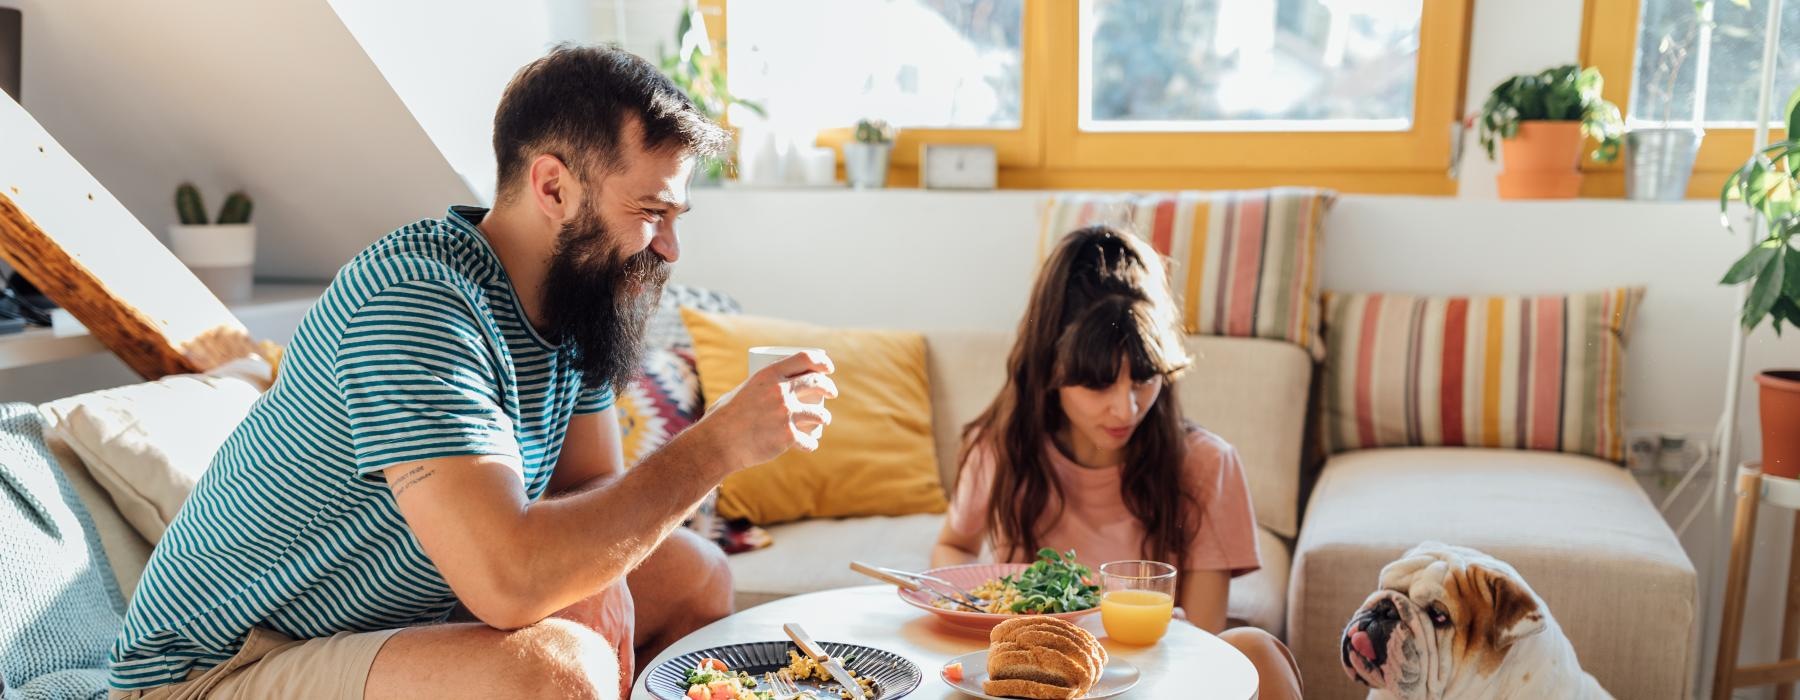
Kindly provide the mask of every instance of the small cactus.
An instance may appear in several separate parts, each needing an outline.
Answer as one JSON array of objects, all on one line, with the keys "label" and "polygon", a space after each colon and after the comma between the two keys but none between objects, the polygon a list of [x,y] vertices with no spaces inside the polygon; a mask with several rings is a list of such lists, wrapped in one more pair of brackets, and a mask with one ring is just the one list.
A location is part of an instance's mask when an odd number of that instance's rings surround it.
[{"label": "small cactus", "polygon": [[190,183],[184,183],[177,188],[176,200],[179,222],[184,225],[207,225],[207,217],[201,195],[197,188]]},{"label": "small cactus", "polygon": [[221,225],[240,224],[245,224],[249,222],[253,204],[251,200],[243,192],[239,191],[230,194],[225,202],[217,219],[216,223]]}]

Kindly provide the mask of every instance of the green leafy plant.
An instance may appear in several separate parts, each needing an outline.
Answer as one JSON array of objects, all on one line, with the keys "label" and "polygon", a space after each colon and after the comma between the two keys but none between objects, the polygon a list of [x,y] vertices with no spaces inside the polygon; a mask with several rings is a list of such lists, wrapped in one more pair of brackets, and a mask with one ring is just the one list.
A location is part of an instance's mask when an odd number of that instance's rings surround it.
[{"label": "green leafy plant", "polygon": [[1790,138],[1770,145],[1754,155],[1728,177],[1719,197],[1723,223],[1728,230],[1732,229],[1728,207],[1732,200],[1742,201],[1766,223],[1766,234],[1742,257],[1731,266],[1721,281],[1725,285],[1750,284],[1750,292],[1741,311],[1740,323],[1747,330],[1753,330],[1767,316],[1779,336],[1783,322],[1800,327],[1800,252],[1793,248],[1800,227],[1800,140],[1800,93],[1798,88],[1787,102],[1787,127]]},{"label": "green leafy plant", "polygon": [[1092,571],[1076,561],[1074,549],[1062,554],[1048,547],[1038,550],[1038,560],[1018,574],[1002,578],[1002,585],[1010,584],[1017,589],[1020,599],[1011,606],[1012,612],[1026,614],[1057,613],[1091,609],[1099,605],[1100,587],[1091,583]]},{"label": "green leafy plant", "polygon": [[[731,105],[737,105],[759,116],[767,116],[764,108],[758,103],[736,97],[729,91],[725,74],[711,48],[704,21],[697,7],[690,2],[686,11],[681,14],[676,33],[678,48],[674,54],[664,54],[660,60],[660,69],[692,101],[699,112],[711,120],[720,121]],[[699,166],[701,173],[710,178],[718,178],[735,171],[735,160],[729,155],[706,159]]]},{"label": "green leafy plant", "polygon": [[859,143],[872,144],[891,144],[895,139],[897,130],[884,120],[864,118],[858,121],[854,131],[854,140]]},{"label": "green leafy plant", "polygon": [[1624,126],[1618,107],[1601,96],[1603,79],[1595,68],[1583,69],[1571,64],[1550,68],[1535,74],[1516,75],[1502,82],[1491,91],[1480,114],[1480,141],[1491,160],[1495,155],[1495,145],[1498,140],[1516,136],[1520,122],[1528,121],[1580,121],[1582,133],[1600,144],[1591,155],[1598,162],[1610,162],[1618,156]]},{"label": "green leafy plant", "polygon": [[249,222],[253,206],[249,197],[240,191],[231,193],[227,198],[216,220],[209,223],[201,193],[192,183],[184,183],[177,187],[176,204],[179,222],[183,225],[207,225],[212,222],[221,225],[244,224]]}]

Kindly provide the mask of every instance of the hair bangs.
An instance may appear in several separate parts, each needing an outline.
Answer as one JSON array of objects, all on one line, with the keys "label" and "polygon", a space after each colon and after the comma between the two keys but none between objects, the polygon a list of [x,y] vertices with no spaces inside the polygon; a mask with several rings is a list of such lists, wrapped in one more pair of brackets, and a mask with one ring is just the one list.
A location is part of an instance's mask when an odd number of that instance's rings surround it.
[{"label": "hair bangs", "polygon": [[1188,366],[1188,360],[1179,335],[1172,327],[1156,318],[1152,305],[1147,301],[1119,294],[1103,297],[1078,314],[1059,339],[1054,377],[1058,386],[1107,387],[1118,382],[1122,365],[1134,382],[1143,382],[1158,376],[1173,378]]}]

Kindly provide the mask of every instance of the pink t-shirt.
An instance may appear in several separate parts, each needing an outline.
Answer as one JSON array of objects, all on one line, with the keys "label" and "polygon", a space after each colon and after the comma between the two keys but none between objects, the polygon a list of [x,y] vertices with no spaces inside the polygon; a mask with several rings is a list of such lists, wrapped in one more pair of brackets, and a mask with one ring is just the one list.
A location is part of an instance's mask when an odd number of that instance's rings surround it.
[{"label": "pink t-shirt", "polygon": [[[1199,497],[1199,527],[1187,550],[1186,570],[1227,570],[1235,577],[1260,569],[1260,558],[1247,481],[1237,451],[1219,436],[1198,428],[1190,433],[1182,475],[1187,487]],[[1040,545],[1062,551],[1075,548],[1079,562],[1095,569],[1104,562],[1145,558],[1140,548],[1145,529],[1128,510],[1121,493],[1121,467],[1089,468],[1078,465],[1047,439],[1046,451],[1066,505],[1059,510],[1054,499],[1045,510],[1046,517],[1056,519],[1040,537]],[[965,463],[948,517],[949,526],[964,536],[985,536],[995,463],[992,449],[973,450]],[[1007,551],[1006,542],[992,542],[995,553]],[[1035,559],[1034,552],[1016,559],[1027,562]]]}]

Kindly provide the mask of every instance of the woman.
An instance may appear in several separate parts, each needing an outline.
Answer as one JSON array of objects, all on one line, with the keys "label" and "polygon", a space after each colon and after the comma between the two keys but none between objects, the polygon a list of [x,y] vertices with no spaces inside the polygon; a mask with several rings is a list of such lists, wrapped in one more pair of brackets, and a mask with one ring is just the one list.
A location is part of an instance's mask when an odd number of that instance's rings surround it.
[{"label": "woman", "polygon": [[1259,667],[1262,699],[1300,697],[1298,672],[1285,646],[1264,631],[1247,628],[1225,631],[1229,579],[1260,567],[1246,479],[1235,450],[1221,438],[1183,420],[1172,382],[1189,365],[1162,261],[1141,239],[1099,226],[1077,230],[1064,239],[1041,272],[1008,362],[1008,382],[994,401],[966,430],[955,499],[931,559],[934,567],[974,562],[986,543],[999,561],[1031,562],[1040,547],[1075,551],[1085,565],[1124,559],[1148,559],[1172,563],[1178,569],[1177,602],[1188,621],[1233,643]]}]

